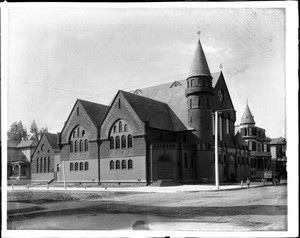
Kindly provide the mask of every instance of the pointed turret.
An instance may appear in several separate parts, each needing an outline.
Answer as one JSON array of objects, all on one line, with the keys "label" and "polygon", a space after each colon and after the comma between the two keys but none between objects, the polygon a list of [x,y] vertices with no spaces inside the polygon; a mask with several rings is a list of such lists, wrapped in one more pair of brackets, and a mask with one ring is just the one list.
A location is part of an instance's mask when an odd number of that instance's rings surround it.
[{"label": "pointed turret", "polygon": [[191,67],[188,77],[188,78],[198,76],[210,76],[211,78],[211,75],[206,59],[201,43],[199,38],[198,40],[197,47],[195,52]]},{"label": "pointed turret", "polygon": [[254,116],[252,114],[248,105],[248,104],[247,102],[246,107],[244,111],[244,113],[241,119],[241,123],[239,124],[255,124]]}]

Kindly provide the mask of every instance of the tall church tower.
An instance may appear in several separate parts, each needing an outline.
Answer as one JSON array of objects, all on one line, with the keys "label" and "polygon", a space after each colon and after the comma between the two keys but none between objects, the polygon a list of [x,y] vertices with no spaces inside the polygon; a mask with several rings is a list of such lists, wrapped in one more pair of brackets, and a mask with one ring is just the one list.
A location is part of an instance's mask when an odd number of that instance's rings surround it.
[{"label": "tall church tower", "polygon": [[213,114],[212,105],[213,88],[212,85],[212,78],[206,59],[201,43],[199,38],[189,74],[187,79],[187,87],[185,91],[185,95],[188,99],[188,118],[189,126],[197,130],[193,133],[201,140],[201,142],[206,144],[211,142],[213,138],[212,136],[213,132],[212,123],[212,112]]}]

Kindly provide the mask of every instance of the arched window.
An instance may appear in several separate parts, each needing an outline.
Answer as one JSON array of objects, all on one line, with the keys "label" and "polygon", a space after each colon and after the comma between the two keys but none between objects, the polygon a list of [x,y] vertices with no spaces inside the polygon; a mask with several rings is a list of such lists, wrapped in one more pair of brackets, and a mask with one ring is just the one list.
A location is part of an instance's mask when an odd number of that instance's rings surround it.
[{"label": "arched window", "polygon": [[84,151],[83,150],[83,142],[84,141],[80,140],[80,152]]},{"label": "arched window", "polygon": [[70,144],[70,153],[74,152],[73,151],[73,141],[71,141]]},{"label": "arched window", "polygon": [[128,148],[132,148],[132,136],[130,135],[128,135],[127,140]]},{"label": "arched window", "polygon": [[48,162],[47,171],[49,174],[50,170],[50,157],[48,157]]},{"label": "arched window", "polygon": [[77,116],[79,116],[79,107],[76,108],[77,112]]},{"label": "arched window", "polygon": [[75,171],[78,171],[78,163],[76,161],[75,166]]},{"label": "arched window", "polygon": [[131,159],[129,159],[128,162],[128,169],[133,169],[133,163]]},{"label": "arched window", "polygon": [[85,162],[85,171],[89,170],[89,163],[87,162]]},{"label": "arched window", "polygon": [[110,163],[110,170],[113,170],[114,168],[114,161],[111,160]]},{"label": "arched window", "polygon": [[70,171],[73,171],[73,163],[70,163]]},{"label": "arched window", "polygon": [[86,139],[84,143],[85,151],[88,151],[88,140]]},{"label": "arched window", "polygon": [[119,124],[119,132],[122,132],[122,121],[120,121]]},{"label": "arched window", "polygon": [[127,132],[128,130],[128,125],[126,123],[124,126],[124,132]]},{"label": "arched window", "polygon": [[75,152],[78,152],[78,141],[75,141]]},{"label": "arched window", "polygon": [[120,137],[118,136],[116,136],[116,149],[119,149],[120,147]]},{"label": "arched window", "polygon": [[40,158],[40,173],[44,172],[43,171],[43,164],[42,166],[43,162],[43,158]]},{"label": "arched window", "polygon": [[122,148],[126,148],[126,137],[124,134],[121,138],[121,142],[123,142],[121,144]]},{"label": "arched window", "polygon": [[124,160],[122,160],[122,169],[126,169],[126,161]]},{"label": "arched window", "polygon": [[77,131],[77,137],[79,137],[80,133],[79,135],[80,128],[78,126]]},{"label": "arched window", "polygon": [[184,157],[184,167],[187,168],[187,154],[185,152]]},{"label": "arched window", "polygon": [[44,159],[44,173],[46,173],[47,162],[46,161],[46,156]]},{"label": "arched window", "polygon": [[120,161],[118,159],[116,162],[116,170],[120,169]]},{"label": "arched window", "polygon": [[111,136],[110,139],[110,149],[114,149],[114,137]]},{"label": "arched window", "polygon": [[84,170],[83,169],[83,162],[80,162],[80,171]]},{"label": "arched window", "polygon": [[85,134],[85,130],[82,130],[82,138]]},{"label": "arched window", "polygon": [[37,167],[36,171],[38,174],[39,170],[39,158],[37,158]]},{"label": "arched window", "polygon": [[73,136],[75,139],[75,135],[76,135],[74,130],[73,132]]}]

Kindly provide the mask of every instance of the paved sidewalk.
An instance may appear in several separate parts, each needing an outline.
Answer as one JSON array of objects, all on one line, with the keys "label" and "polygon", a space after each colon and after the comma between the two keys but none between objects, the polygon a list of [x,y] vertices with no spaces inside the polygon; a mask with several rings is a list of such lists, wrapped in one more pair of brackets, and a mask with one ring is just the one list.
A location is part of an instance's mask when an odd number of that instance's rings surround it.
[{"label": "paved sidewalk", "polygon": [[[102,187],[67,187],[66,189],[63,187],[51,187],[50,185],[48,189],[46,185],[44,186],[29,186],[29,188],[23,185],[21,186],[14,186],[12,189],[12,186],[8,186],[7,190],[16,190],[39,191],[76,191],[99,192],[103,191],[126,192],[148,192],[165,193],[188,192],[211,191],[218,191],[215,185],[186,185],[174,186],[156,187],[152,186],[130,187],[106,187],[108,188]],[[235,184],[233,185],[223,185],[219,186],[219,190],[223,191],[224,190],[243,189],[247,189],[247,185],[240,186],[242,184]],[[252,182],[250,188],[258,187],[262,187],[262,182]],[[281,184],[286,184],[286,182],[282,181]],[[271,186],[270,182],[267,186]]]}]

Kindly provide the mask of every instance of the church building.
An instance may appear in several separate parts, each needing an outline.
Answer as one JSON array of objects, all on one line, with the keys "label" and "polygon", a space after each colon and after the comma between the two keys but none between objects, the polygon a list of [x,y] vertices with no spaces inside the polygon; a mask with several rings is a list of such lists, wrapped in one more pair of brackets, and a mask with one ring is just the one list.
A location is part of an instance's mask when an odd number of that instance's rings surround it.
[{"label": "church building", "polygon": [[[221,182],[234,179],[243,180],[250,176],[250,152],[247,144],[243,139],[240,133],[235,134],[236,113],[222,71],[211,74],[200,40],[198,40],[190,71],[186,79],[146,88],[137,89],[131,92],[119,91],[115,96],[110,106],[103,105],[82,100],[77,100],[62,130],[57,136],[57,141],[60,152],[60,158],[55,161],[54,169],[58,176],[64,168],[65,177],[57,176],[55,180],[75,183],[87,182],[100,184],[107,183],[126,184],[131,183],[150,184],[161,179],[178,183],[188,183],[211,182],[215,180],[214,134],[218,129],[219,178]],[[218,118],[214,118],[214,111],[220,111]],[[218,120],[218,128],[214,128],[215,120]]]}]

